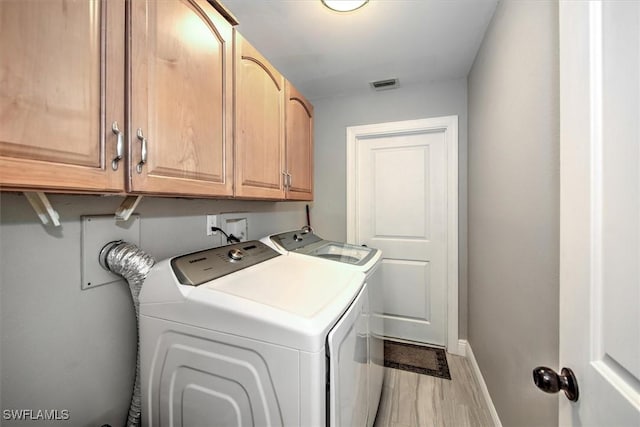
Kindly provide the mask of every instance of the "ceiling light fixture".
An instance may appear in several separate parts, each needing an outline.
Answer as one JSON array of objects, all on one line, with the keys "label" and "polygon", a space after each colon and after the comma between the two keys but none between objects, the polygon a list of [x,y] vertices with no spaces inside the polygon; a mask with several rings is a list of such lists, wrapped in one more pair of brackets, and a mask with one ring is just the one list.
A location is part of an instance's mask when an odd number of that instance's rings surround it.
[{"label": "ceiling light fixture", "polygon": [[321,0],[324,5],[330,9],[340,12],[349,12],[360,8],[366,4],[369,0]]}]

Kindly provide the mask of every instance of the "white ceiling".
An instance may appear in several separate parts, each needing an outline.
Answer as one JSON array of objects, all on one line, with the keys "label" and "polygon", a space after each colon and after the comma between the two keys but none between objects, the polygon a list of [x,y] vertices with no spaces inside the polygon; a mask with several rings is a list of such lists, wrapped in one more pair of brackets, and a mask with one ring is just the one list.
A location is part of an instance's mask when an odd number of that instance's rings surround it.
[{"label": "white ceiling", "polygon": [[241,24],[236,28],[309,99],[349,94],[369,89],[369,81],[398,77],[401,86],[466,77],[497,4],[497,0],[371,0],[361,9],[348,13],[337,13],[325,8],[319,0],[223,0],[223,4],[234,14]]}]

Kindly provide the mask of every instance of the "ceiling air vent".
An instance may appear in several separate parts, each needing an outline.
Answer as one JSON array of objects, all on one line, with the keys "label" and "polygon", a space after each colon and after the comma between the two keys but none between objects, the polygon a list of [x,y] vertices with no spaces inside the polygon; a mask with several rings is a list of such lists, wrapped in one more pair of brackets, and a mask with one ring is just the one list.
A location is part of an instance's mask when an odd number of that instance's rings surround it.
[{"label": "ceiling air vent", "polygon": [[370,86],[375,90],[377,91],[397,88],[399,85],[399,81],[396,77],[392,79],[388,79],[371,82],[370,81]]}]

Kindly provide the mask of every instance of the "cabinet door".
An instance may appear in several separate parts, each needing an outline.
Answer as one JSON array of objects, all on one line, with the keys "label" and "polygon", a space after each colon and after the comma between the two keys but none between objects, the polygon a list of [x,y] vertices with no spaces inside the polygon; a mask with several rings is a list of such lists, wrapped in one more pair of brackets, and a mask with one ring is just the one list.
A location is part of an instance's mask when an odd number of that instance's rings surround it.
[{"label": "cabinet door", "polygon": [[129,133],[130,150],[129,187],[130,192],[200,196],[232,195],[232,27],[204,0],[132,0],[129,4],[131,8],[129,63],[131,68],[129,101],[131,106],[131,117]]},{"label": "cabinet door", "polygon": [[284,199],[283,173],[284,169],[284,78],[236,31],[235,45],[236,75],[236,150],[235,195],[239,197],[274,199]]},{"label": "cabinet door", "polygon": [[289,179],[287,189],[287,198],[299,200],[313,200],[313,106],[298,92],[296,88],[287,81],[286,88],[286,162]]},{"label": "cabinet door", "polygon": [[66,191],[124,191],[124,160],[113,165],[118,137],[112,130],[112,123],[117,122],[120,131],[124,132],[124,20],[125,9],[123,0],[98,0],[86,1],[50,0],[44,1],[0,0],[0,185],[6,188],[27,189],[48,189]]}]

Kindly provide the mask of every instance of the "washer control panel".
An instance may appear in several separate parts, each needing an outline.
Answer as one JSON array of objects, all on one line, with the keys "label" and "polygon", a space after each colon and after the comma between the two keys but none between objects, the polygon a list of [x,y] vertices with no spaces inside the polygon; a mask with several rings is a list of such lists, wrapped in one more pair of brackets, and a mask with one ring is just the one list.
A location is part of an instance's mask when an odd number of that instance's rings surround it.
[{"label": "washer control panel", "polygon": [[265,261],[280,255],[276,251],[259,241],[248,241],[201,251],[177,257],[171,259],[171,266],[176,277],[181,284],[196,286]]},{"label": "washer control panel", "polygon": [[294,251],[306,246],[322,241],[323,239],[306,229],[298,230],[281,233],[270,237],[271,241],[280,247],[288,251]]}]

